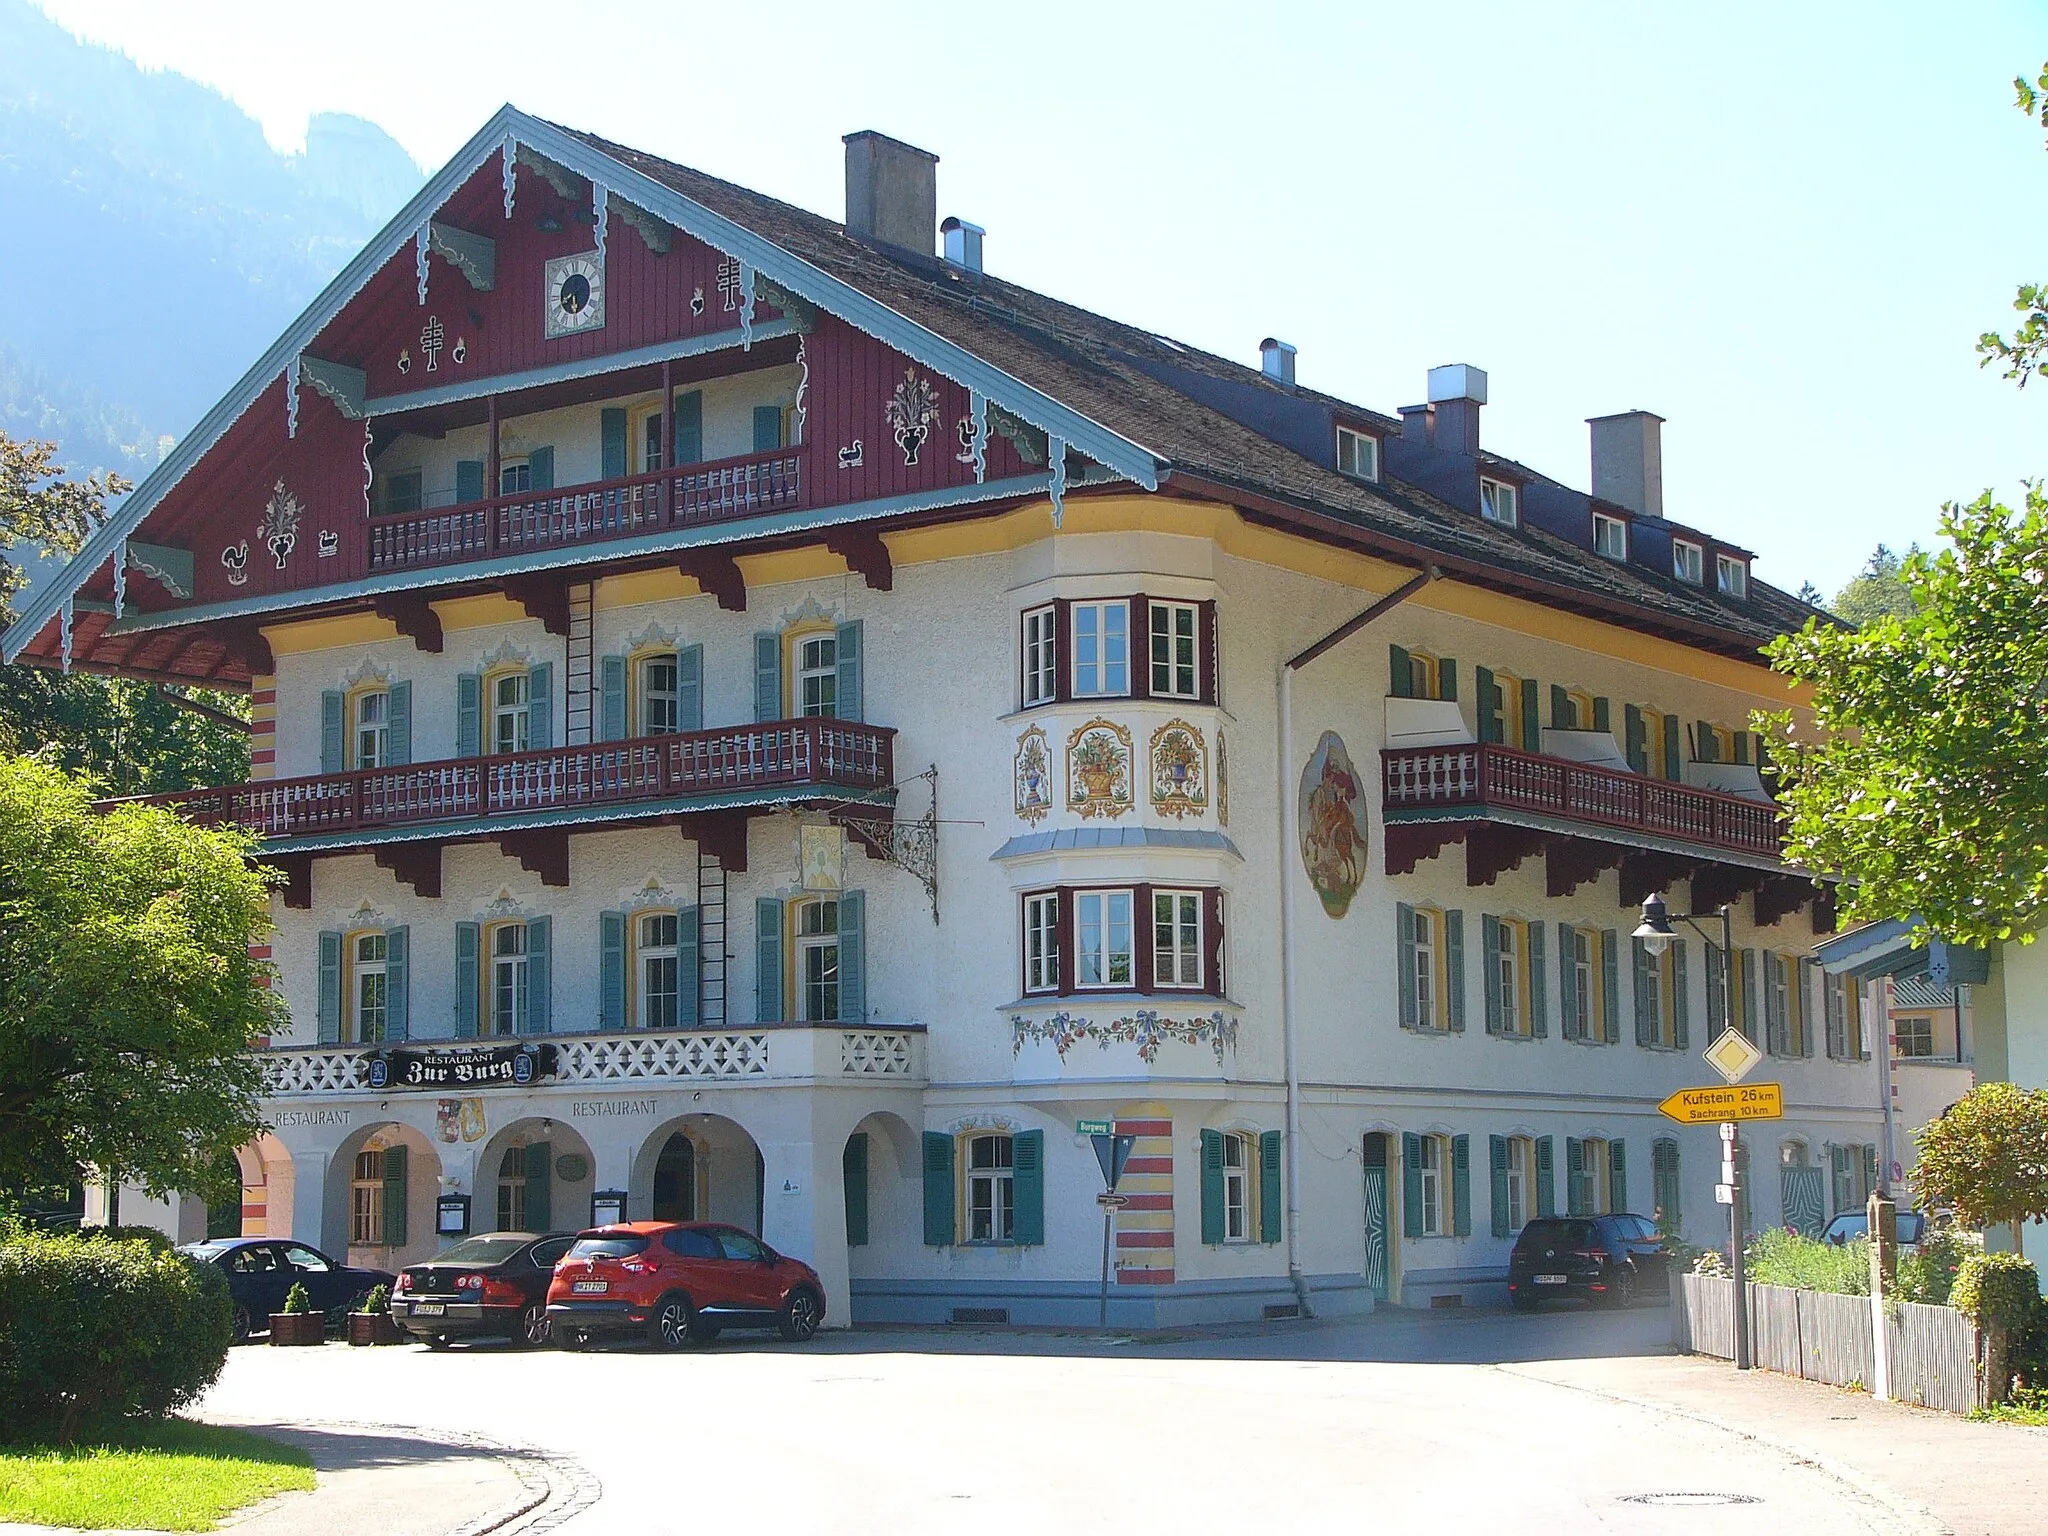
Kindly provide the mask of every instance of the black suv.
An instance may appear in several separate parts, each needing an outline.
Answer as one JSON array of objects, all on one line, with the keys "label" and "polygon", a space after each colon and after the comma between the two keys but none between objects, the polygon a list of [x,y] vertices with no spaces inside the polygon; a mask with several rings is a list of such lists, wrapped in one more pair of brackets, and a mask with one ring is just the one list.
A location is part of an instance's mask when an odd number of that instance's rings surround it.
[{"label": "black suv", "polygon": [[1577,1217],[1545,1217],[1530,1221],[1518,1236],[1509,1262],[1508,1283],[1511,1302],[1519,1310],[1531,1310],[1548,1297],[1575,1297],[1625,1308],[1641,1296],[1667,1294],[1672,1256],[1652,1221],[1632,1213]]}]

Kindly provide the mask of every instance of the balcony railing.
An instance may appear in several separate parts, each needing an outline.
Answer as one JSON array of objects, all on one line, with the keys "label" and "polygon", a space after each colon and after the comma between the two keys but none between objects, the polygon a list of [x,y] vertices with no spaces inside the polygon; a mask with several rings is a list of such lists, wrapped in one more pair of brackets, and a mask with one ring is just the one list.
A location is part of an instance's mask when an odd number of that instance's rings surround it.
[{"label": "balcony railing", "polygon": [[1780,812],[1774,804],[1495,745],[1466,744],[1383,751],[1384,811],[1393,819],[1402,813],[1509,810],[1535,813],[1569,822],[1695,844],[1706,848],[1775,859],[1781,857]]},{"label": "balcony railing", "polygon": [[685,466],[622,479],[539,492],[529,492],[415,513],[374,517],[370,529],[370,566],[373,571],[403,570],[583,544],[715,523],[802,505],[802,449],[783,450]]},{"label": "balcony railing", "polygon": [[149,797],[145,803],[176,805],[190,819],[205,825],[231,823],[270,839],[665,800],[795,786],[871,791],[891,785],[893,729],[834,718],[814,717],[506,755],[448,760],[294,779],[263,781]]}]

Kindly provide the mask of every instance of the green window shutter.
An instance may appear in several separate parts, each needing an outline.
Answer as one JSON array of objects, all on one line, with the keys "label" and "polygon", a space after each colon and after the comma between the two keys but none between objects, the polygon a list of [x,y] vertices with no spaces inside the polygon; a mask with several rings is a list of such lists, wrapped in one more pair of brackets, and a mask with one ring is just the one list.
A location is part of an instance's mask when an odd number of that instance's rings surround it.
[{"label": "green window shutter", "polygon": [[849,1137],[842,1156],[842,1174],[846,1236],[848,1247],[865,1246],[869,1241],[869,1138],[866,1132],[854,1132]]},{"label": "green window shutter", "polygon": [[1608,1143],[1610,1166],[1610,1199],[1611,1209],[1622,1212],[1629,1211],[1625,1141],[1616,1138]]},{"label": "green window shutter", "polygon": [[838,625],[836,635],[837,674],[835,714],[838,718],[855,721],[863,720],[863,627],[860,620]]},{"label": "green window shutter", "polygon": [[1678,1143],[1673,1138],[1660,1138],[1653,1142],[1653,1196],[1654,1214],[1661,1231],[1676,1234],[1682,1227],[1680,1156]]},{"label": "green window shutter", "polygon": [[1510,1236],[1508,1200],[1508,1138],[1493,1134],[1489,1139],[1489,1162],[1491,1178],[1491,1235],[1498,1240]]},{"label": "green window shutter", "polygon": [[701,1022],[700,1005],[701,942],[700,908],[694,907],[678,912],[677,995],[675,1016],[671,1022],[673,1027],[696,1028]]},{"label": "green window shutter", "polygon": [[1404,647],[1389,644],[1389,693],[1390,697],[1405,698],[1411,697],[1413,692],[1413,681],[1410,654]]},{"label": "green window shutter", "polygon": [[1446,657],[1439,660],[1438,666],[1439,682],[1439,696],[1442,701],[1456,702],[1459,696],[1457,682],[1457,665],[1454,659]]},{"label": "green window shutter", "polygon": [[1481,923],[1482,943],[1482,971],[1486,1033],[1499,1036],[1502,1030],[1499,956],[1500,948],[1500,924],[1493,915],[1482,915]]},{"label": "green window shutter", "polygon": [[406,1246],[409,1240],[407,1203],[408,1187],[408,1163],[407,1148],[401,1144],[384,1148],[382,1195],[384,1244],[396,1248]]},{"label": "green window shutter", "polygon": [[1718,763],[1718,739],[1711,723],[1703,720],[1695,722],[1694,733],[1694,745],[1695,761],[1703,763]]},{"label": "green window shutter", "polygon": [[1415,949],[1414,940],[1415,914],[1412,906],[1397,903],[1397,978],[1399,997],[1399,1022],[1403,1028],[1419,1028],[1418,1009],[1419,1003],[1415,981]]},{"label": "green window shutter", "polygon": [[1276,1244],[1281,1240],[1284,1212],[1282,1189],[1282,1133],[1274,1130],[1264,1132],[1259,1136],[1260,1240],[1266,1244]]},{"label": "green window shutter", "polygon": [[1575,930],[1570,924],[1558,923],[1557,936],[1559,952],[1559,990],[1561,1014],[1561,1037],[1568,1039],[1579,1038],[1577,1019],[1577,982],[1575,964]]},{"label": "green window shutter", "polygon": [[1554,1160],[1554,1139],[1548,1135],[1537,1139],[1535,1146],[1536,1178],[1536,1213],[1542,1217],[1551,1217],[1556,1214]]},{"label": "green window shutter", "polygon": [[677,697],[679,730],[694,731],[703,729],[702,687],[703,671],[703,648],[701,643],[679,647],[677,654]]},{"label": "green window shutter", "polygon": [[1413,1133],[1402,1133],[1403,1183],[1403,1228],[1405,1237],[1416,1240],[1422,1237],[1422,1207],[1421,1138]]},{"label": "green window shutter", "polygon": [[1552,684],[1550,688],[1551,714],[1551,725],[1553,729],[1568,730],[1581,728],[1576,719],[1576,707],[1568,692],[1562,685]]},{"label": "green window shutter", "polygon": [[674,463],[679,466],[703,462],[703,397],[701,391],[688,391],[674,398]]},{"label": "green window shutter", "polygon": [[628,473],[628,430],[627,413],[623,408],[607,407],[600,412],[601,463],[600,478],[607,481],[624,478]]},{"label": "green window shutter", "polygon": [[1734,762],[1739,765],[1748,765],[1750,758],[1750,733],[1745,730],[1739,730],[1733,733]]},{"label": "green window shutter", "polygon": [[954,1179],[955,1142],[953,1137],[944,1133],[927,1131],[922,1134],[923,1235],[926,1246],[950,1246],[955,1240],[956,1193]]},{"label": "green window shutter", "polygon": [[1567,1215],[1579,1216],[1590,1214],[1584,1209],[1583,1190],[1584,1155],[1582,1142],[1578,1139],[1566,1137],[1566,1175]]},{"label": "green window shutter", "polygon": [[1521,689],[1522,728],[1524,749],[1532,753],[1541,752],[1541,713],[1540,690],[1534,679],[1523,682]]},{"label": "green window shutter", "polygon": [[552,668],[550,663],[540,663],[528,668],[528,748],[534,752],[552,748]]},{"label": "green window shutter", "polygon": [[1463,912],[1454,908],[1444,913],[1444,934],[1448,1027],[1453,1032],[1463,1032],[1465,1028],[1465,981],[1463,957]]},{"label": "green window shutter", "polygon": [[614,911],[600,912],[600,1029],[621,1030],[626,1024],[626,913]]},{"label": "green window shutter", "polygon": [[1523,973],[1527,989],[1527,1008],[1531,1035],[1535,1038],[1546,1038],[1548,1033],[1547,1012],[1547,973],[1546,936],[1542,923],[1532,922],[1525,927],[1527,951]]},{"label": "green window shutter", "polygon": [[599,659],[599,699],[597,739],[602,742],[625,739],[628,731],[627,685],[627,657],[607,654]]},{"label": "green window shutter", "polygon": [[476,673],[462,673],[457,676],[457,740],[456,755],[464,759],[481,755],[481,676]]},{"label": "green window shutter", "polygon": [[1500,743],[1504,738],[1499,696],[1491,669],[1482,666],[1475,668],[1475,696],[1478,738],[1481,743]]},{"label": "green window shutter", "polygon": [[399,681],[389,685],[387,700],[387,760],[391,766],[403,766],[411,763],[412,704],[412,684],[408,681]]},{"label": "green window shutter", "polygon": [[781,640],[778,634],[762,632],[754,636],[754,712],[757,723],[779,720],[783,716]]},{"label": "green window shutter", "polygon": [[1044,1179],[1043,1156],[1044,1134],[1041,1130],[1018,1132],[1013,1138],[1014,1241],[1021,1246],[1039,1246],[1044,1244]]},{"label": "green window shutter", "polygon": [[1202,1244],[1210,1245],[1221,1244],[1225,1239],[1224,1156],[1224,1135],[1220,1132],[1205,1128],[1200,1131],[1200,1231]]},{"label": "green window shutter", "polygon": [[782,447],[783,414],[780,407],[772,405],[754,407],[752,415],[752,428],[753,452],[757,454],[773,452]]},{"label": "green window shutter", "polygon": [[1618,931],[1605,929],[1601,935],[1601,958],[1603,981],[1602,1015],[1601,1024],[1604,1041],[1610,1044],[1619,1042],[1619,993],[1618,980],[1619,954]]},{"label": "green window shutter", "polygon": [[1756,1022],[1757,954],[1756,950],[1744,948],[1737,953],[1740,980],[1739,999],[1742,1033],[1754,1043],[1758,1043]]},{"label": "green window shutter", "polygon": [[1689,1045],[1689,989],[1687,944],[1683,937],[1674,941],[1671,951],[1672,984],[1673,1038],[1676,1049],[1685,1050]]},{"label": "green window shutter", "polygon": [[555,489],[554,466],[555,449],[549,445],[534,447],[528,453],[529,487],[533,492]]},{"label": "green window shutter", "polygon": [[474,503],[484,499],[485,462],[481,460],[459,460],[456,465],[456,484],[455,499],[458,504]]},{"label": "green window shutter", "polygon": [[784,903],[777,898],[757,898],[756,903],[756,1022],[781,1022],[785,1016],[783,970]]},{"label": "green window shutter", "polygon": [[1823,983],[1823,997],[1827,1055],[1831,1059],[1843,1059],[1847,1053],[1846,1012],[1842,992],[1838,989],[1835,978],[1826,978]]},{"label": "green window shutter", "polygon": [[386,969],[386,1039],[392,1041],[405,1041],[409,1034],[408,1004],[409,930],[405,925],[385,930],[387,948]]},{"label": "green window shutter", "polygon": [[1633,704],[1625,704],[1624,711],[1625,754],[1630,767],[1638,774],[1647,775],[1649,768],[1647,756],[1647,738],[1645,724],[1640,708]]},{"label": "green window shutter", "polygon": [[1772,1056],[1787,1055],[1787,1044],[1785,1036],[1785,1021],[1778,1002],[1775,973],[1782,963],[1779,956],[1766,952],[1761,956],[1765,971],[1763,991],[1766,1048]]},{"label": "green window shutter", "polygon": [[1813,1042],[1811,1026],[1811,1008],[1813,965],[1809,959],[1802,957],[1797,960],[1797,990],[1795,1001],[1797,1010],[1796,1033],[1796,1054],[1809,1059],[1813,1054]]},{"label": "green window shutter", "polygon": [[1653,960],[1643,940],[1632,938],[1633,994],[1635,1021],[1635,1038],[1638,1046],[1653,1046],[1658,1043],[1651,1008],[1651,1002],[1657,981]]},{"label": "green window shutter", "polygon": [[526,921],[527,962],[528,980],[526,1013],[517,1026],[520,1033],[544,1034],[551,1030],[551,918],[543,917]]},{"label": "green window shutter", "polygon": [[320,772],[324,774],[341,773],[345,768],[345,721],[346,701],[345,694],[339,690],[325,690],[321,696]]},{"label": "green window shutter", "polygon": [[546,1233],[552,1226],[551,1172],[552,1146],[549,1142],[528,1143],[524,1149],[525,1197],[527,1230]]},{"label": "green window shutter", "polygon": [[1454,1232],[1456,1236],[1465,1237],[1471,1235],[1472,1217],[1471,1206],[1470,1135],[1460,1134],[1452,1137],[1453,1205]]},{"label": "green window shutter", "polygon": [[1593,701],[1593,714],[1592,729],[1611,734],[1612,729],[1611,718],[1611,705],[1609,699],[1603,696],[1596,696]]},{"label": "green window shutter", "polygon": [[458,922],[455,927],[456,945],[455,968],[455,1037],[474,1038],[478,1034],[480,1006],[479,975],[480,924],[472,922]]},{"label": "green window shutter", "polygon": [[1875,1190],[1878,1184],[1877,1161],[1877,1150],[1874,1145],[1866,1144],[1862,1147],[1863,1178],[1865,1190]]},{"label": "green window shutter", "polygon": [[319,936],[319,969],[316,1014],[317,1041],[321,1044],[336,1044],[341,1040],[342,1005],[342,975],[344,935],[338,931],[322,931]]},{"label": "green window shutter", "polygon": [[1679,717],[1667,714],[1664,718],[1664,777],[1676,783],[1682,779],[1682,742]]},{"label": "green window shutter", "polygon": [[844,890],[837,903],[838,919],[840,998],[839,1018],[841,1022],[858,1024],[866,1020],[864,945],[864,891]]},{"label": "green window shutter", "polygon": [[1723,1024],[1723,1002],[1726,983],[1723,974],[1724,957],[1719,947],[1709,942],[1704,945],[1705,968],[1706,1024],[1710,1032],[1718,1036]]}]

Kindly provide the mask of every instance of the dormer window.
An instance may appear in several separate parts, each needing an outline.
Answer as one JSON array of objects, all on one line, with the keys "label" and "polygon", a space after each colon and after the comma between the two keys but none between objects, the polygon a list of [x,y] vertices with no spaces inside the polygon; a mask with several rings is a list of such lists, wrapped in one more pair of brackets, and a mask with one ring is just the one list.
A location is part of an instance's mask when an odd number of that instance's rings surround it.
[{"label": "dormer window", "polygon": [[1518,487],[1505,482],[1482,477],[1480,484],[1482,516],[1488,520],[1510,528],[1518,526]]},{"label": "dormer window", "polygon": [[1739,600],[1746,598],[1748,575],[1746,562],[1732,556],[1720,555],[1716,559],[1717,585],[1720,593]]},{"label": "dormer window", "polygon": [[1379,442],[1376,437],[1341,426],[1337,428],[1337,467],[1342,474],[1369,482],[1377,482],[1379,478]]},{"label": "dormer window", "polygon": [[1699,544],[1674,539],[1672,543],[1672,555],[1673,573],[1678,580],[1694,585],[1703,584],[1703,550]]},{"label": "dormer window", "polygon": [[1593,547],[1596,554],[1613,560],[1624,561],[1628,558],[1628,525],[1624,520],[1597,512],[1593,513]]}]

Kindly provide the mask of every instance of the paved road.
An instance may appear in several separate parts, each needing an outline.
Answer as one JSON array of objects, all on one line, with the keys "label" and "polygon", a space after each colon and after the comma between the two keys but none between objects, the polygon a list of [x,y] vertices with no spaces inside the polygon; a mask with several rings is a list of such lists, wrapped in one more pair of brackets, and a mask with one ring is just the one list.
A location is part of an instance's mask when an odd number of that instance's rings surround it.
[{"label": "paved road", "polygon": [[[1709,1533],[1797,1530],[1804,1536],[2001,1529],[1942,1508],[1943,1470],[1912,1449],[1917,1426],[1961,1436],[2024,1509],[2044,1507],[2010,1482],[2010,1465],[2048,1464],[2048,1442],[1999,1426],[1960,1425],[1796,1382],[1737,1383],[1725,1367],[1669,1358],[1662,1311],[1402,1315],[1166,1340],[894,1331],[828,1335],[803,1348],[738,1336],[673,1357],[621,1349],[574,1355],[479,1347],[434,1355],[420,1349],[238,1350],[204,1410],[222,1415],[393,1422],[533,1444],[576,1458],[602,1483],[602,1497],[558,1528],[570,1536],[625,1530],[664,1533],[788,1521],[826,1532],[1035,1531],[1091,1532],[1334,1531]],[[1678,1507],[1645,1499],[1704,1496],[1724,1502]],[[1871,1466],[1920,1476],[1873,1481]]]}]

